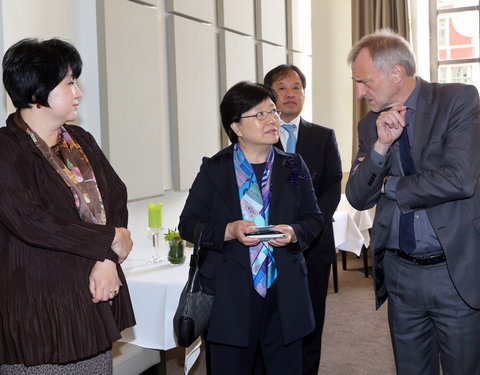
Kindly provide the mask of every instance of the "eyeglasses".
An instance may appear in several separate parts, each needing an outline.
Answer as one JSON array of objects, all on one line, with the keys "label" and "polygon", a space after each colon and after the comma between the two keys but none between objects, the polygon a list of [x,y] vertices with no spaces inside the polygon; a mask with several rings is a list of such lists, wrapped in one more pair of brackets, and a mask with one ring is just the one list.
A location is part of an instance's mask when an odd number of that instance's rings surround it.
[{"label": "eyeglasses", "polygon": [[280,117],[281,113],[281,110],[275,109],[270,110],[272,111],[262,111],[255,114],[256,115],[241,116],[241,118],[247,118],[256,117],[258,121],[263,121],[267,119],[268,115],[270,115],[274,118],[276,117],[274,116]]}]

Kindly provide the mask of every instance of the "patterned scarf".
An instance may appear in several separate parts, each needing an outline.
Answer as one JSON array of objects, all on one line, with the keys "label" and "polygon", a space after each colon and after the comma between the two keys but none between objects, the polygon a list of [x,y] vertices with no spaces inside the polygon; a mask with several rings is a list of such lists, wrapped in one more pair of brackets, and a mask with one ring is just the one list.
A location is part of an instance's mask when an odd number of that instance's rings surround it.
[{"label": "patterned scarf", "polygon": [[[271,175],[274,157],[273,147],[271,147],[267,159],[266,164],[261,183],[261,192],[254,171],[237,142],[234,146],[234,161],[235,171],[238,188],[243,219],[253,221],[258,226],[268,226],[270,199],[270,189]],[[267,293],[267,289],[272,285],[277,276],[277,272],[273,248],[266,242],[260,242],[254,247],[249,247],[250,261],[254,288],[261,296],[265,298]]]},{"label": "patterned scarf", "polygon": [[101,195],[99,191],[93,170],[87,158],[80,145],[76,143],[63,126],[59,128],[58,137],[58,147],[63,159],[59,158],[55,153],[28,125],[21,117],[17,110],[13,118],[17,125],[21,127],[32,139],[45,158],[52,166],[62,178],[66,184],[72,191],[76,207],[82,220],[87,222],[106,225],[106,215]]}]

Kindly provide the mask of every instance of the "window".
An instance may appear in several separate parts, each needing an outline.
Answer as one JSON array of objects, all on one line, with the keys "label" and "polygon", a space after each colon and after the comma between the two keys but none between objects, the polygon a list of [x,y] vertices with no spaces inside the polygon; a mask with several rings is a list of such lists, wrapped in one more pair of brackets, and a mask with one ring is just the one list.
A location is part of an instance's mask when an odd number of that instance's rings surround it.
[{"label": "window", "polygon": [[480,43],[479,38],[480,0],[430,0],[430,13],[434,17],[430,17],[431,39],[431,80],[441,82],[458,82],[472,84],[480,90]]}]

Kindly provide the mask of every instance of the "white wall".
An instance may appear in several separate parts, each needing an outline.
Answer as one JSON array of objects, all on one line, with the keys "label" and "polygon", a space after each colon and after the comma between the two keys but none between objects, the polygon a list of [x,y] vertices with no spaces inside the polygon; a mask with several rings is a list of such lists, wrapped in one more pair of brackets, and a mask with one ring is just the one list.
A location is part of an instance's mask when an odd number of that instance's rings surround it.
[{"label": "white wall", "polygon": [[198,171],[201,164],[202,157],[212,155],[219,151],[221,147],[220,135],[219,108],[220,99],[219,97],[218,38],[216,29],[213,25],[195,21],[181,16],[171,15],[168,20],[170,44],[169,57],[171,71],[170,76],[170,85],[171,125],[172,133],[171,142],[173,154],[174,187],[178,190],[184,191],[189,189]]},{"label": "white wall", "polygon": [[99,79],[97,40],[96,7],[96,0],[75,0],[73,9],[75,44],[78,49],[84,63],[82,74],[80,78],[80,84],[83,91],[84,95],[81,101],[81,107],[79,120],[79,124],[92,133],[96,140],[101,144],[103,135],[101,129]]},{"label": "white wall", "polygon": [[162,194],[164,190],[163,178],[165,174],[169,174],[170,169],[163,170],[162,150],[167,142],[162,136],[162,128],[169,127],[168,120],[161,111],[159,103],[168,102],[168,97],[162,96],[159,87],[164,78],[161,74],[160,66],[164,63],[164,57],[160,56],[158,28],[158,9],[153,6],[125,0],[104,0],[98,10],[99,14],[97,18],[104,27],[98,38],[104,45],[101,61],[102,103],[102,115],[106,115],[104,120],[108,128],[108,136],[103,135],[103,141],[108,140],[108,154],[113,167],[124,181],[128,188],[130,198],[135,199]]},{"label": "white wall", "polygon": [[334,129],[341,154],[343,171],[349,171],[352,157],[352,129],[353,93],[350,67],[346,62],[348,53],[352,45],[351,32],[351,0],[337,0],[335,1],[312,1],[312,30],[313,52],[313,118],[315,122]]},{"label": "white wall", "polygon": [[410,0],[411,8],[410,17],[411,15],[412,29],[412,44],[417,63],[417,75],[428,81],[430,80],[430,26],[428,21],[429,17],[429,2],[422,0]]},{"label": "white wall", "polygon": [[[176,1],[148,0],[157,10],[159,67],[160,82],[156,81],[161,99],[157,102],[161,116],[159,127],[163,145],[154,151],[161,153],[159,165],[163,179],[163,189],[159,189],[158,194],[166,193],[157,200],[164,201],[166,213],[169,206],[176,209],[182,205],[187,193],[169,191],[173,188],[172,171],[174,163],[171,145],[176,139],[173,130],[171,83],[173,78],[168,58],[172,51],[172,46],[168,44],[167,18],[172,16],[169,10],[175,10],[176,17],[183,17],[181,13],[190,13],[184,16],[194,22],[208,22],[213,25],[218,40],[221,31],[252,39],[255,46],[256,62],[254,70],[248,68],[245,78],[262,80],[264,72],[277,64],[288,60],[301,65],[307,76],[309,90],[305,117],[312,117],[309,113],[313,110],[313,121],[335,129],[342,156],[344,171],[349,169],[351,154],[351,84],[349,68],[345,61],[351,44],[350,29],[350,0],[324,1],[312,1],[310,6],[309,0],[276,0],[282,5],[276,9],[283,16],[274,19],[268,5],[272,4],[272,0],[248,0],[242,9],[249,17],[248,22],[235,23],[235,9],[237,0],[202,0],[204,11],[199,14],[188,0]],[[103,22],[97,11],[99,3],[111,0],[0,0],[0,14],[2,22],[0,33],[0,50],[4,51],[11,44],[24,37],[50,38],[56,36],[72,41],[80,51],[84,62],[84,69],[79,81],[84,94],[81,104],[79,123],[94,135],[108,155],[111,145],[116,142],[117,136],[109,134],[108,116],[104,116],[109,107],[102,100],[102,67],[98,62],[104,58],[105,48],[98,36],[102,34]],[[218,100],[232,83],[229,79],[235,76],[235,80],[243,79],[241,71],[230,72],[243,61],[222,60],[220,51],[216,51],[219,64],[228,65],[228,70],[217,67],[218,81],[213,83],[218,91]],[[203,125],[220,132],[218,108],[212,108],[210,113],[201,114],[212,121],[199,124],[199,131],[188,136],[201,138]],[[298,15],[310,13],[314,21],[311,29],[313,46],[309,45],[309,29]],[[195,176],[200,160],[196,160],[190,167],[189,180]],[[275,57],[265,52],[275,47],[282,53]],[[201,155],[212,155],[213,149],[203,150],[199,145]],[[6,110],[4,104],[0,104],[0,115],[5,118]],[[172,211],[169,221],[173,222],[179,213]],[[130,131],[143,132],[139,124]],[[264,15],[252,13],[253,9],[261,9]],[[181,185],[184,190],[189,184],[186,180]],[[222,46],[217,43],[214,48],[229,48]],[[193,70],[196,66],[195,61],[191,61]],[[130,87],[124,87],[125,91],[129,93]],[[181,111],[189,110],[182,105]],[[142,198],[134,194],[131,198]],[[257,24],[257,31],[252,27]],[[140,63],[143,56],[138,56]],[[188,149],[180,151],[188,153]]]},{"label": "white wall", "polygon": [[[28,37],[47,39],[54,37],[58,37],[71,42],[77,47],[82,56],[84,67],[79,83],[84,95],[80,104],[80,116],[76,122],[92,133],[97,140],[101,140],[100,122],[98,98],[98,84],[96,30],[95,7],[95,0],[0,0],[3,37],[0,45],[2,54],[10,46],[21,39]],[[14,109],[10,101],[6,109],[2,99],[0,114],[12,112]],[[6,116],[2,116],[2,121]]]}]

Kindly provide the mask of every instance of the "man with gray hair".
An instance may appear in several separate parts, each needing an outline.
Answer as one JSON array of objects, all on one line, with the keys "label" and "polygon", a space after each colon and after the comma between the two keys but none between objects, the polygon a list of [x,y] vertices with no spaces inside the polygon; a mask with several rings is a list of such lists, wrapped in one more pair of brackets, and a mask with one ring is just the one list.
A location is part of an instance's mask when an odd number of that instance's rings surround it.
[{"label": "man with gray hair", "polygon": [[389,30],[381,30],[363,38],[353,46],[349,56],[357,99],[366,99],[372,111],[363,117],[358,124],[359,150],[350,172],[346,190],[348,200],[357,210],[364,210],[377,205],[371,244],[373,251],[375,292],[377,309],[388,298],[388,316],[397,372],[401,375],[439,374],[439,359],[444,375],[480,374],[480,311],[480,186],[479,182],[480,172],[480,106],[478,92],[474,86],[455,83],[443,84],[426,82],[415,75],[415,56],[406,40]]}]

